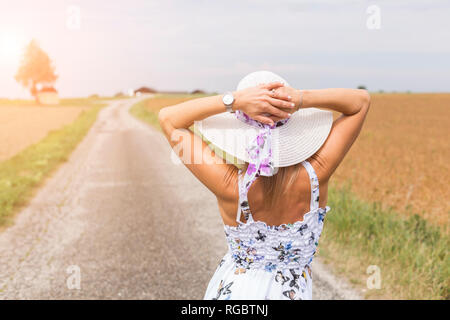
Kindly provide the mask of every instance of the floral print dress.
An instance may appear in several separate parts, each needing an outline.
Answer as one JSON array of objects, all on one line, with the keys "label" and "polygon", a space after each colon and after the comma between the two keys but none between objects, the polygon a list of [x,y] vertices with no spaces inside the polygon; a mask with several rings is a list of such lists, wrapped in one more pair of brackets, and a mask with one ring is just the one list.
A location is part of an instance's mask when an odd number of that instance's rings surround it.
[{"label": "floral print dress", "polygon": [[[277,226],[268,226],[265,222],[253,220],[247,199],[242,199],[240,193],[240,209],[248,221],[244,223],[237,219],[239,223],[237,227],[224,225],[224,228],[229,250],[220,262],[207,288],[204,299],[221,300],[240,299],[265,300],[263,299],[276,300],[286,299],[293,300],[303,300],[312,299],[312,285],[311,264],[318,245],[319,238],[321,234],[325,215],[330,209],[327,205],[324,209],[319,207],[319,184],[315,171],[308,161],[301,162],[309,174],[311,186],[311,196],[310,211],[304,215],[303,220],[290,224],[284,224]],[[241,189],[242,182],[240,179],[239,184]]]}]

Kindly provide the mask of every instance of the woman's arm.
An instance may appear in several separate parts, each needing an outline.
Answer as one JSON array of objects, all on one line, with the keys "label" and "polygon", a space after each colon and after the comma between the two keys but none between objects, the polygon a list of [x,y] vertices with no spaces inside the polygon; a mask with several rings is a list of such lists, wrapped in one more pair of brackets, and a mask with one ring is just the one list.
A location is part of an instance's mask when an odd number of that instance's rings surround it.
[{"label": "woman's arm", "polygon": [[342,113],[342,115],[334,121],[328,138],[318,151],[311,157],[317,164],[315,167],[320,180],[324,182],[328,180],[341,162],[361,131],[362,126],[370,106],[370,95],[366,90],[356,89],[342,89],[338,88],[334,89],[304,90],[296,90],[289,87],[276,89],[283,94],[289,94],[293,96],[293,100],[297,108],[306,108],[313,107],[330,109]]},{"label": "woman's arm", "polygon": [[[221,158],[216,155],[201,138],[191,132],[188,128],[195,122],[226,111],[225,107],[220,96],[211,96],[188,101],[172,106],[161,109],[159,113],[159,122],[166,137],[174,150],[189,170],[218,197],[225,198],[232,197],[235,191],[233,186],[228,186],[225,181],[225,176],[232,165],[228,164]],[[272,117],[279,118],[287,118],[289,114],[286,110],[293,112],[296,106],[288,95],[280,94],[275,99],[270,91],[284,85],[280,83],[272,83],[267,85],[263,85],[234,92],[235,101],[233,105],[233,110],[241,110],[254,119],[266,123],[273,123]]]},{"label": "woman's arm", "polygon": [[308,107],[325,108],[330,109],[341,113],[348,116],[356,114],[364,108],[369,106],[370,102],[370,95],[366,90],[358,89],[334,88],[330,89],[306,90],[297,90],[296,98],[303,95],[303,102],[301,106],[297,106],[297,108],[310,108]]}]

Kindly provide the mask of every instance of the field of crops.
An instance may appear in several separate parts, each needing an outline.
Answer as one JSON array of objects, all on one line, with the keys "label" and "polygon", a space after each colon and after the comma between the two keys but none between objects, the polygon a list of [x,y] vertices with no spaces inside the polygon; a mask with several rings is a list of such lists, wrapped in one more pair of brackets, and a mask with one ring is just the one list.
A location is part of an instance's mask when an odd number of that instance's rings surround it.
[{"label": "field of crops", "polygon": [[59,105],[51,106],[41,106],[32,101],[10,100],[0,99],[0,230],[6,225],[13,222],[14,213],[22,206],[26,205],[33,193],[39,186],[62,162],[66,161],[70,153],[84,136],[94,122],[99,111],[105,104],[95,99],[80,98],[76,99],[62,99]]},{"label": "field of crops", "polygon": [[442,226],[448,225],[450,213],[450,189],[448,185],[450,178],[450,149],[448,141],[450,134],[450,94],[372,94],[372,105],[361,134],[332,178],[339,186],[351,180],[351,190],[365,200],[378,201],[386,208],[390,206],[405,214],[417,213],[429,221]]},{"label": "field of crops", "polygon": [[37,106],[6,106],[0,108],[0,161],[9,158],[30,145],[39,141],[47,135],[50,131],[59,129],[65,125],[73,122],[86,107],[59,107]]}]

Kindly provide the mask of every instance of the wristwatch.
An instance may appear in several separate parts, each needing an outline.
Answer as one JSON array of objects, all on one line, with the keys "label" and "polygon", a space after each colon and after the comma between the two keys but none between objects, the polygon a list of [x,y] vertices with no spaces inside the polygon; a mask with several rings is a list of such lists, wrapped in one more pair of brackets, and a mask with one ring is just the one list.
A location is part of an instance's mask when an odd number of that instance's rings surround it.
[{"label": "wristwatch", "polygon": [[236,112],[232,109],[232,106],[235,100],[233,94],[230,92],[228,92],[223,95],[222,100],[225,106],[227,111],[231,113],[232,113]]}]

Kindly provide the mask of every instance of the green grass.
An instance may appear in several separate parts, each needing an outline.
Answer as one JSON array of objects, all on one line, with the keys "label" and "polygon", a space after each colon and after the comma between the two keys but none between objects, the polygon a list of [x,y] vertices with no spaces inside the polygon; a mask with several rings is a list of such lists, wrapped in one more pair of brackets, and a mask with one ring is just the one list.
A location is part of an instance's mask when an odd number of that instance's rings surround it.
[{"label": "green grass", "polygon": [[140,101],[133,105],[130,109],[130,113],[137,118],[153,126],[159,130],[161,130],[158,120],[158,116],[157,113],[150,111],[147,107],[147,103],[149,99],[167,99],[174,98],[172,99],[189,98],[199,98],[204,97],[209,95],[207,94],[156,94],[153,98],[145,99]]},{"label": "green grass", "polygon": [[326,261],[330,261],[344,275],[348,276],[351,282],[366,287],[366,281],[369,275],[365,273],[369,265],[375,265],[380,268],[382,284],[380,289],[372,289],[367,291],[367,298],[420,299],[449,299],[450,262],[447,251],[450,244],[448,233],[438,227],[431,225],[417,214],[405,217],[391,210],[383,211],[380,203],[368,203],[361,200],[349,191],[351,187],[347,185],[340,188],[330,186],[328,198],[328,204],[332,209],[327,216],[323,234],[319,248],[320,254]]},{"label": "green grass", "polygon": [[[418,215],[412,215],[407,218],[392,210],[381,210],[381,203],[370,203],[359,199],[356,195],[351,193],[349,185],[338,188],[331,183],[328,192],[328,204],[332,210],[327,214],[326,221],[319,248],[320,256],[332,265],[334,272],[342,275],[349,279],[352,284],[362,289],[366,289],[366,297],[376,299],[384,298],[391,299],[450,299],[449,283],[450,275],[450,263],[447,251],[450,243],[447,231],[432,225]],[[134,105],[130,111],[136,117],[160,129],[156,113],[147,110],[145,100]],[[371,265],[379,266],[381,273],[381,288],[368,290],[365,285],[368,277],[367,268]],[[213,146],[214,151],[221,151]]]},{"label": "green grass", "polygon": [[133,105],[130,109],[130,113],[137,118],[153,126],[159,130],[161,130],[158,119],[158,115],[155,113],[148,110],[146,106],[147,106],[148,99],[145,99],[140,101]]},{"label": "green grass", "polygon": [[[179,94],[178,94],[158,94],[153,98],[145,99],[140,101],[133,105],[130,109],[130,114],[131,114],[138,119],[147,123],[151,125],[160,131],[162,130],[159,123],[158,118],[158,114],[155,112],[153,112],[147,108],[147,104],[149,99],[163,98],[163,99],[172,98],[176,99],[179,98],[201,97],[206,95]],[[193,127],[190,128],[193,129]]]},{"label": "green grass", "polygon": [[86,134],[96,119],[98,112],[104,105],[98,105],[82,112],[74,122],[56,131],[52,131],[43,139],[37,143],[27,148],[13,157],[0,163],[0,227],[11,223],[13,214],[16,210],[27,203],[34,190],[38,186],[63,162],[67,160],[70,154]]}]

